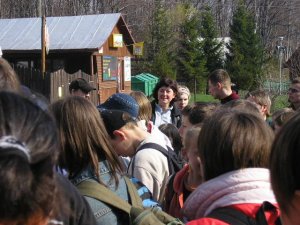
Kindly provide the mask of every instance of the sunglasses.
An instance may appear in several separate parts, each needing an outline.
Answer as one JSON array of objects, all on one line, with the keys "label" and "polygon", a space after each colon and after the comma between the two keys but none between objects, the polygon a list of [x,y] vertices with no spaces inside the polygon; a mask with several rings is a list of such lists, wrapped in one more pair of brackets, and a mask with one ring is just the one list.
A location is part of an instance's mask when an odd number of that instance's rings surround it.
[{"label": "sunglasses", "polygon": [[292,93],[296,93],[300,92],[300,90],[298,90],[294,88],[290,88],[289,87],[288,92]]}]

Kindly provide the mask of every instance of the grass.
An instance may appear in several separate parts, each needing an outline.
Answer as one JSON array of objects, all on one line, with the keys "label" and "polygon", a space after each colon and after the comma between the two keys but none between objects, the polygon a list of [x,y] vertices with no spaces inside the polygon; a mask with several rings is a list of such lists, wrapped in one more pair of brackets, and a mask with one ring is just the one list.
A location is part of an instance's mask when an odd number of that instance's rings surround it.
[{"label": "grass", "polygon": [[[289,106],[288,97],[287,95],[281,95],[272,98],[272,102],[271,111],[272,113],[279,109],[281,109]],[[210,95],[202,94],[197,94],[196,97],[196,102],[219,102],[219,100],[215,99]],[[194,101],[194,94],[192,94],[191,97],[190,103],[193,103]],[[245,94],[244,92],[239,93],[240,97],[243,98],[244,98]]]},{"label": "grass", "polygon": [[220,100],[214,99],[211,95],[201,94],[196,94],[196,102],[194,99],[194,94],[191,94],[191,98],[190,103],[197,102],[217,102]]},{"label": "grass", "polygon": [[290,103],[288,101],[288,96],[286,95],[282,95],[278,96],[272,99],[272,103],[271,112],[275,112],[276,110],[281,109],[287,107],[289,107]]}]

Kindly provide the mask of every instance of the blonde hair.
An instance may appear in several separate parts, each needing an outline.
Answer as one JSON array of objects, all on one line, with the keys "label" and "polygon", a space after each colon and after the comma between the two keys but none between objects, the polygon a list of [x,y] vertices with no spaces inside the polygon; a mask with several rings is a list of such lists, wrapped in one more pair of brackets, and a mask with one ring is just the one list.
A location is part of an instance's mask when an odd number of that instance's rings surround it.
[{"label": "blonde hair", "polygon": [[271,116],[271,111],[270,113],[271,107],[271,100],[269,94],[264,90],[256,90],[249,92],[246,96],[246,98],[251,97],[257,104],[262,106],[266,106],[267,110],[266,116]]},{"label": "blonde hair", "polygon": [[179,97],[183,94],[185,94],[189,97],[187,98],[190,99],[190,92],[187,86],[182,85],[178,85],[178,90],[177,97]]},{"label": "blonde hair", "polygon": [[151,120],[152,112],[152,107],[150,102],[144,93],[140,91],[132,91],[130,94],[136,101],[139,106],[139,109],[138,120],[144,120],[147,122]]}]

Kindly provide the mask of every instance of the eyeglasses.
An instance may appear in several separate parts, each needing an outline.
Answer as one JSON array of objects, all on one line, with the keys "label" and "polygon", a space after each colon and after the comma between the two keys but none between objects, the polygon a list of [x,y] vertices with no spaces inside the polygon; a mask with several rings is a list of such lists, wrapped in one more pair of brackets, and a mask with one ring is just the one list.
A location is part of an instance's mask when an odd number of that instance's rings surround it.
[{"label": "eyeglasses", "polygon": [[56,219],[52,219],[48,221],[48,225],[63,225],[65,224],[61,221],[55,220]]},{"label": "eyeglasses", "polygon": [[289,87],[288,92],[292,93],[296,93],[300,92],[300,90],[298,90],[294,88],[290,88]]}]

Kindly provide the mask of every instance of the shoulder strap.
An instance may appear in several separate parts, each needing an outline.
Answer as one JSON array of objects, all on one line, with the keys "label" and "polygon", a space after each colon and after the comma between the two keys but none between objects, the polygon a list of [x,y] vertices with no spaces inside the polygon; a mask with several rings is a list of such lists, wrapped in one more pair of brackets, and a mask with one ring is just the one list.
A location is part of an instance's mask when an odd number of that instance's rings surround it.
[{"label": "shoulder strap", "polygon": [[[276,211],[276,207],[274,205],[267,201],[264,201],[258,211],[256,215],[256,220],[258,223],[259,224],[264,225],[268,225],[265,215],[265,212],[268,211]],[[281,221],[279,215],[275,222],[275,225],[281,225]]]},{"label": "shoulder strap", "polygon": [[[166,149],[159,145],[155,143],[146,143],[144,144],[139,148],[135,151],[137,152],[147,148],[150,148],[155,149],[159,151],[163,154],[168,158],[168,151]],[[135,157],[133,157],[128,166],[127,172],[128,172],[130,167],[132,168],[131,171],[131,175],[133,176],[134,167],[135,161]]]},{"label": "shoulder strap", "polygon": [[139,195],[137,190],[135,186],[130,180],[127,176],[124,176],[125,182],[126,183],[131,202],[131,205],[135,207],[142,208],[143,208],[143,206],[141,198]]},{"label": "shoulder strap", "polygon": [[231,207],[225,207],[221,208],[218,208],[214,210],[209,214],[206,217],[217,219],[225,222],[232,225],[256,225],[256,221],[251,218],[247,216],[243,213]]},{"label": "shoulder strap", "polygon": [[[229,224],[240,225],[268,225],[268,223],[265,216],[265,212],[268,211],[276,210],[276,207],[270,203],[266,201],[264,202],[263,202],[258,211],[256,214],[255,220],[249,217],[242,212],[231,207],[225,207],[216,209],[211,212],[207,217],[218,219],[223,221]],[[275,222],[276,225],[281,225],[280,217],[278,215],[278,217]]]},{"label": "shoulder strap", "polygon": [[76,186],[77,187],[82,195],[95,198],[110,205],[123,211],[129,214],[132,206],[133,205],[139,208],[142,204],[140,198],[138,202],[138,194],[136,190],[134,190],[135,187],[127,177],[124,177],[125,179],[126,184],[128,188],[129,195],[132,202],[132,205],[131,205],[126,201],[118,196],[112,191],[104,186],[96,182],[89,181],[85,181]]},{"label": "shoulder strap", "polygon": [[168,155],[168,150],[161,146],[161,145],[154,143],[151,142],[143,144],[140,148],[138,148],[136,152],[140,151],[141,150],[149,148],[154,149],[159,151],[167,157]]},{"label": "shoulder strap", "polygon": [[[155,143],[149,142],[144,144],[139,148],[138,148],[136,152],[141,151],[141,150],[149,148],[154,149],[160,152],[167,158],[168,162],[169,174],[171,174],[175,173],[175,169],[172,163],[173,163],[172,161],[173,159],[171,153],[172,155],[173,151],[168,145],[167,148],[169,149],[166,149],[160,145]],[[133,158],[133,163],[134,163],[134,159]],[[133,167],[134,164],[131,166]],[[174,154],[176,154],[175,151]]]},{"label": "shoulder strap", "polygon": [[166,189],[167,187],[166,193],[165,191],[164,207],[169,207],[170,204],[174,195],[174,190],[173,185],[176,174],[175,172],[174,174],[170,175],[168,179],[167,185]]}]

